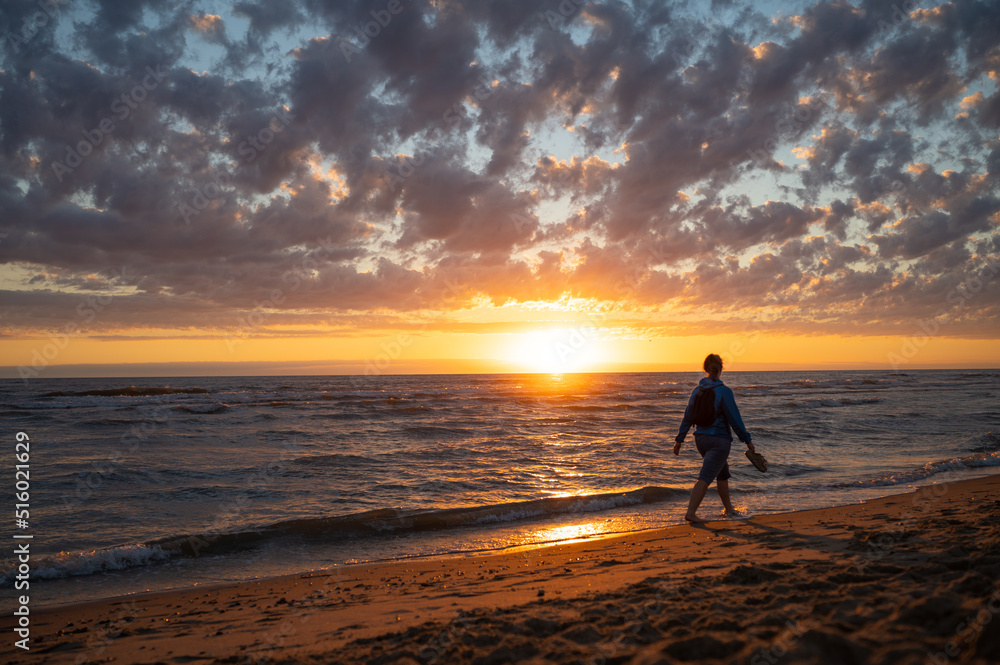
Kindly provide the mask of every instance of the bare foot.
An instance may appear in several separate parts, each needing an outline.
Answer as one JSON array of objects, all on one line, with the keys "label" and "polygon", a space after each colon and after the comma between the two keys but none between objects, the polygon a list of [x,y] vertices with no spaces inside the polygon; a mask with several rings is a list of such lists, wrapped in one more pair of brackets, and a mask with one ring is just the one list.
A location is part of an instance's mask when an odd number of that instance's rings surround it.
[{"label": "bare foot", "polygon": [[701,524],[705,522],[695,516],[685,515],[685,520],[693,524]]}]

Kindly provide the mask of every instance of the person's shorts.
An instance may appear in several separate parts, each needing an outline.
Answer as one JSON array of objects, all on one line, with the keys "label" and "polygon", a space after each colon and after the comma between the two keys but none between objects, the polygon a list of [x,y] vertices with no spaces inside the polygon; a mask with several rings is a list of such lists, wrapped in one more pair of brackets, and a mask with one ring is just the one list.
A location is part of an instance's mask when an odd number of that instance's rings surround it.
[{"label": "person's shorts", "polygon": [[716,480],[728,480],[731,476],[727,460],[731,449],[732,440],[724,437],[706,434],[695,434],[695,441],[697,449],[704,459],[702,468],[698,477],[709,484]]}]

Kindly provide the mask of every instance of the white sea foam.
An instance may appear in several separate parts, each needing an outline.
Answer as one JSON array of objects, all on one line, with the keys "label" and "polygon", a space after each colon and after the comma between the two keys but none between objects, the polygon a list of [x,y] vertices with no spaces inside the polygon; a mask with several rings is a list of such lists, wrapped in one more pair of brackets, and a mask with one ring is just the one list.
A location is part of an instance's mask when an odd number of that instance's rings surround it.
[{"label": "white sea foam", "polygon": [[[94,550],[87,552],[65,552],[53,555],[45,555],[31,558],[30,580],[38,580],[53,579],[133,568],[169,559],[170,555],[159,548],[136,544]],[[17,573],[16,568],[12,567],[3,572],[3,586],[12,584]]]}]

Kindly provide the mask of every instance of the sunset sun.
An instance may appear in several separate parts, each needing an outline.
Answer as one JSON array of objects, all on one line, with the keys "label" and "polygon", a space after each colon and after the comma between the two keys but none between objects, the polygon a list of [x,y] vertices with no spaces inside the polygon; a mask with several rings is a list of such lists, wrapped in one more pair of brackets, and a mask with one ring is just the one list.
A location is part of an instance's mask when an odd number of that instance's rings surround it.
[{"label": "sunset sun", "polygon": [[507,358],[523,371],[553,374],[588,371],[606,359],[602,353],[601,344],[592,328],[582,327],[561,327],[543,329],[517,335],[511,342]]}]

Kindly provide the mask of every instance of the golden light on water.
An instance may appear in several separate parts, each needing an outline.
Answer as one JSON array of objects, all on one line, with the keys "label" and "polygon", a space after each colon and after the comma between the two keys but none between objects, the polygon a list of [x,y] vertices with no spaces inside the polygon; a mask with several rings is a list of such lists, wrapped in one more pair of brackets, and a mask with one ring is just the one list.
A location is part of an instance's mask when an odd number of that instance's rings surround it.
[{"label": "golden light on water", "polygon": [[545,528],[525,533],[522,537],[522,543],[542,543],[555,541],[566,542],[577,542],[602,533],[599,522]]}]

